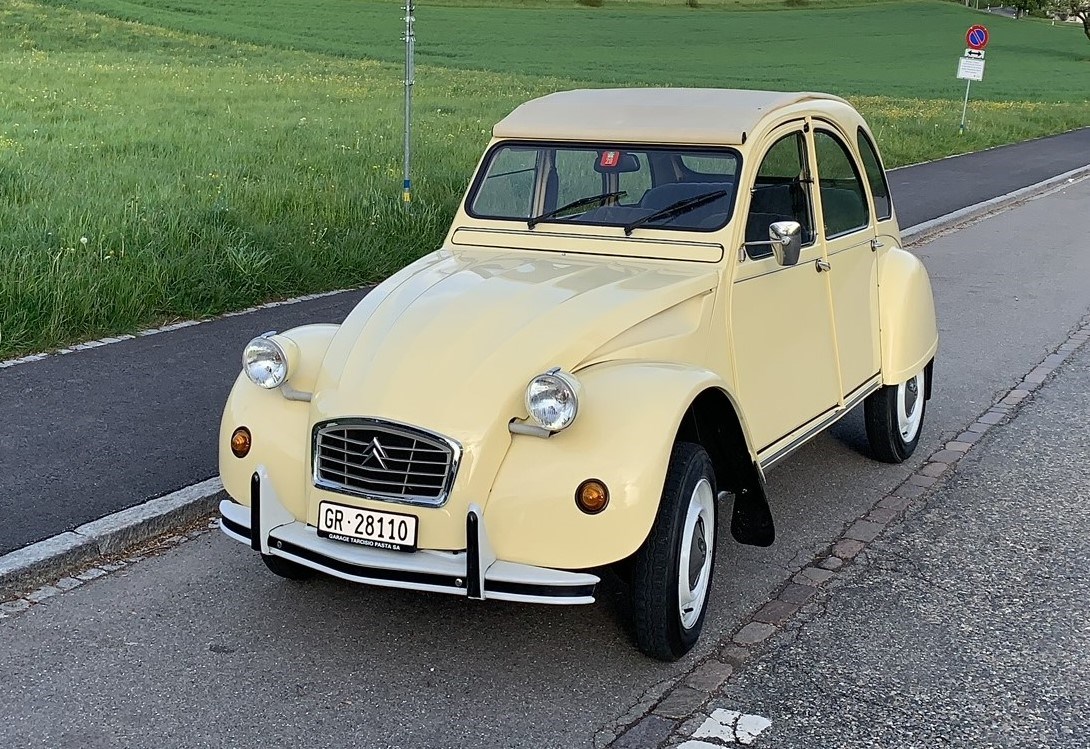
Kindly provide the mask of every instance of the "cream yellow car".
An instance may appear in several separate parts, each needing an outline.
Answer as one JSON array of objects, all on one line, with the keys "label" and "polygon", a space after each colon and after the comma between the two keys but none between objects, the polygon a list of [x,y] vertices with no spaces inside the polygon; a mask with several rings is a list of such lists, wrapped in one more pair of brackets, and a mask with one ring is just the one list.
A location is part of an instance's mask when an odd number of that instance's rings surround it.
[{"label": "cream yellow car", "polygon": [[222,531],[253,548],[274,573],[296,580],[317,572],[356,582],[490,600],[559,604],[591,604],[603,568],[621,569],[631,593],[637,646],[653,658],[676,660],[695,644],[705,619],[724,512],[736,541],[768,546],[775,536],[764,476],[771,467],[860,404],[873,457],[890,463],[908,459],[919,441],[938,345],[929,277],[919,259],[904,249],[881,159],[866,123],[846,101],[826,94],[694,89],[623,89],[564,91],[526,102],[498,123],[443,245],[378,285],[340,325],[308,325],[250,341],[220,425],[220,472],[230,498],[220,504]]}]

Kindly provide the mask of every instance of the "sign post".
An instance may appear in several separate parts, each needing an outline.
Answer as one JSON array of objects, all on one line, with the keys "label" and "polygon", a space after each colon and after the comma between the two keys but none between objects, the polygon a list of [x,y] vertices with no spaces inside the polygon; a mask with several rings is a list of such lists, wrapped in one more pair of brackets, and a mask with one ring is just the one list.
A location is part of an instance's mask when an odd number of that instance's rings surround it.
[{"label": "sign post", "polygon": [[990,40],[990,34],[987,28],[981,25],[974,25],[966,32],[966,43],[968,47],[965,51],[964,55],[959,61],[957,77],[967,81],[961,121],[959,127],[959,135],[964,134],[966,125],[967,107],[971,85],[972,81],[982,81],[985,67],[984,54]]},{"label": "sign post", "polygon": [[403,179],[402,201],[405,208],[409,207],[412,198],[411,189],[411,176],[410,172],[411,158],[412,108],[412,93],[415,72],[414,63],[415,41],[414,24],[415,0],[406,0],[405,5],[405,76],[404,80],[405,90],[405,100],[404,104],[405,112]]}]

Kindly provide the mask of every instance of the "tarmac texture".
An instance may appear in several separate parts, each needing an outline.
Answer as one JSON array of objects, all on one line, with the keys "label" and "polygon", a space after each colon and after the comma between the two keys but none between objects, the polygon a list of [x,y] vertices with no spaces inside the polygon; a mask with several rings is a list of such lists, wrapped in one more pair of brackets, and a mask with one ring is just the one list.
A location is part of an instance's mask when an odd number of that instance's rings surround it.
[{"label": "tarmac texture", "polygon": [[[362,587],[327,579],[297,586],[269,575],[249,548],[217,534],[204,534],[161,554],[49,596],[0,622],[0,747],[249,747],[268,743],[313,747],[572,747],[593,745],[608,730],[721,646],[719,641],[858,517],[921,466],[925,457],[956,436],[1063,340],[1090,307],[1090,255],[1055,216],[1080,215],[1090,201],[1089,180],[1033,201],[916,248],[932,275],[942,334],[935,389],[917,456],[902,466],[879,465],[867,456],[860,414],[854,413],[769,474],[769,491],[777,522],[778,542],[768,550],[735,545],[723,534],[704,638],[693,653],[675,665],[649,661],[632,648],[623,588],[607,577],[597,605],[571,608],[523,606]],[[889,649],[890,639],[856,628],[824,647]],[[753,696],[739,694],[732,709],[764,715],[785,729],[791,724]],[[1021,442],[1003,461],[1028,461],[1031,454]],[[986,621],[986,609],[971,609],[967,621]],[[990,570],[997,578],[1021,574],[1013,567]],[[938,544],[955,529],[931,529]],[[1050,484],[1036,499],[1051,500]]]},{"label": "tarmac texture", "polygon": [[1090,742],[1090,452],[1090,345],[1084,345],[1007,427],[991,431],[958,466],[956,473],[899,526],[861,555],[830,590],[803,609],[802,615],[751,668],[743,670],[717,704],[768,718],[773,722],[759,745],[784,749],[817,749],[866,746],[918,749],[937,747],[1086,749]]}]

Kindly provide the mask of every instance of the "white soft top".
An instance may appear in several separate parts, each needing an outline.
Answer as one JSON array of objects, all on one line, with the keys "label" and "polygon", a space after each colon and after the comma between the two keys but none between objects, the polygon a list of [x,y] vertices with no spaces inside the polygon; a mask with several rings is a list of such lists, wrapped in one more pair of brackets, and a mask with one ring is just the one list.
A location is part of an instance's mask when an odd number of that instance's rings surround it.
[{"label": "white soft top", "polygon": [[828,94],[804,92],[778,92],[729,89],[671,88],[626,88],[622,89],[585,89],[553,93],[522,104],[493,128],[496,138],[574,141],[742,145],[762,120],[777,110],[804,101],[846,104],[845,100]]}]

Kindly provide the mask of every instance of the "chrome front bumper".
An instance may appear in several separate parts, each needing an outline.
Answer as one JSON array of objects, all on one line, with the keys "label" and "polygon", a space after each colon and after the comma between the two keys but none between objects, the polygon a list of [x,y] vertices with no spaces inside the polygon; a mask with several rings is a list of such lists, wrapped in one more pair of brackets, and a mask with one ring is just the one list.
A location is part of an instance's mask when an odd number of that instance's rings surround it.
[{"label": "chrome front bumper", "polygon": [[220,526],[225,534],[265,554],[281,557],[301,565],[348,581],[381,586],[452,594],[480,600],[490,599],[547,604],[593,604],[598,577],[588,573],[557,570],[498,560],[492,552],[479,506],[471,505],[467,514],[467,550],[457,552],[423,550],[407,553],[354,545],[319,537],[315,528],[298,521],[280,503],[263,466],[251,477],[251,508],[227,499],[220,503]]}]

